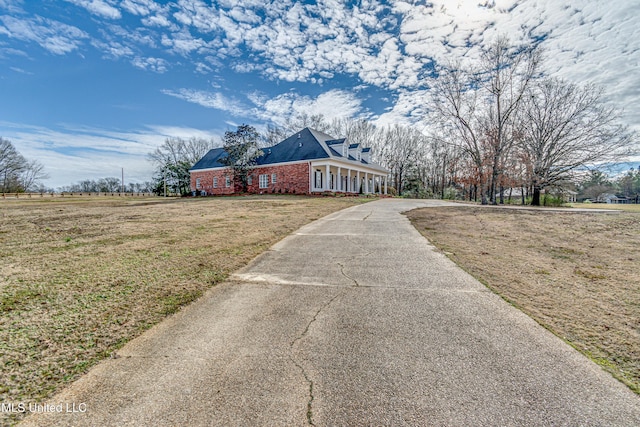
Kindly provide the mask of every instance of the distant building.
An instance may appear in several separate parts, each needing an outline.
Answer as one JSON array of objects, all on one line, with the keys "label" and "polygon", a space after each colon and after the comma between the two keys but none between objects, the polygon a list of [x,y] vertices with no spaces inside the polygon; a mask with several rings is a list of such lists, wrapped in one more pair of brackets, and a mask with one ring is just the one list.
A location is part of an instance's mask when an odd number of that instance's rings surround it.
[{"label": "distant building", "polygon": [[[576,203],[578,193],[574,191],[567,189],[559,187],[553,187],[555,188],[543,189],[541,191],[541,197],[545,194],[549,194],[557,197],[561,197],[565,203]],[[516,187],[504,189],[502,193],[505,200],[514,200],[518,201],[523,199],[523,193],[525,197],[528,195],[524,188]],[[500,199],[500,191],[495,194],[496,199]]]},{"label": "distant building", "polygon": [[[249,174],[248,193],[272,193],[309,194],[327,192],[372,194],[370,193],[387,194],[388,170],[372,162],[370,148],[350,143],[345,139],[336,139],[324,133],[306,128],[273,146],[262,149],[263,153],[256,161]],[[228,155],[223,148],[216,148],[211,150],[190,169],[191,190],[213,195],[233,194],[236,190],[231,169],[220,161]]]},{"label": "distant building", "polygon": [[614,194],[608,193],[599,196],[597,200],[608,204],[626,204],[633,203],[633,200],[630,199],[624,196],[618,196]]}]

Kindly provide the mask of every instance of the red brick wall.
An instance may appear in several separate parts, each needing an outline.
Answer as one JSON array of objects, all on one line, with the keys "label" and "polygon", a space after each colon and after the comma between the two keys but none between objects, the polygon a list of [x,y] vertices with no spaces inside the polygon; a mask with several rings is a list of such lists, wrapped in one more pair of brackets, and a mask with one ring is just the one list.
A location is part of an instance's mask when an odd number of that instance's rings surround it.
[{"label": "red brick wall", "polygon": [[[199,190],[204,191],[208,194],[216,194],[221,195],[234,193],[233,179],[233,175],[232,171],[225,169],[215,169],[217,170],[199,171],[191,172],[190,176],[191,180],[191,190],[196,191],[196,179],[200,177],[200,186]],[[226,176],[231,177],[231,183],[230,187],[225,187]],[[213,188],[214,177],[218,177],[217,188]]]},{"label": "red brick wall", "polygon": [[[263,166],[251,170],[252,182],[247,189],[249,193],[265,194],[276,193],[282,193],[309,194],[309,163],[296,163],[298,164],[285,165]],[[232,194],[234,191],[233,179],[230,188],[225,188],[225,176],[229,176],[233,178],[231,171],[223,169],[218,170],[204,171],[201,172],[197,171],[191,173],[191,187],[192,191],[196,189],[196,178],[200,178],[200,190],[206,191],[209,194],[221,195],[226,194]],[[268,174],[268,187],[263,189],[259,188],[259,176],[262,174]],[[218,176],[218,187],[213,189],[213,178]],[[276,184],[272,183],[272,174],[276,173]]]}]

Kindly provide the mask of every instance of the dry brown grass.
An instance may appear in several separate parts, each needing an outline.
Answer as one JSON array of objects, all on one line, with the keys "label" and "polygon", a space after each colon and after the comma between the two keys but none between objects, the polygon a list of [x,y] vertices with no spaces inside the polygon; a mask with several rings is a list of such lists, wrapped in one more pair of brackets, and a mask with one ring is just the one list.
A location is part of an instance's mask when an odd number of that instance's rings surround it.
[{"label": "dry brown grass", "polygon": [[[0,201],[0,403],[40,402],[80,375],[99,360],[108,356],[127,341],[195,299],[277,241],[304,224],[337,210],[364,202],[357,198],[318,198],[287,196],[245,197],[166,200],[78,199],[72,200]],[[0,414],[0,423],[17,421],[19,415]]]},{"label": "dry brown grass", "polygon": [[617,204],[595,203],[572,203],[568,205],[574,208],[585,209],[593,209],[602,210],[600,209],[609,210],[615,210],[629,212],[633,212],[640,213],[640,204]]},{"label": "dry brown grass", "polygon": [[408,214],[417,229],[453,260],[500,295],[612,373],[636,392],[640,392],[640,275],[637,270],[640,259],[640,213],[600,214],[536,212],[476,207],[423,208]]}]

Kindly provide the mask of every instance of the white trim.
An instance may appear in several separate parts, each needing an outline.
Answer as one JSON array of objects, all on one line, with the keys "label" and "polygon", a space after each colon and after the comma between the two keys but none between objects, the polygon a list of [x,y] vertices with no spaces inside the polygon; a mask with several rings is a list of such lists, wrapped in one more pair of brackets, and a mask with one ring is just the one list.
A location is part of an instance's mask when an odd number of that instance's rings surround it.
[{"label": "white trim", "polygon": [[[311,162],[315,160],[304,160],[284,162],[273,163],[262,165],[256,165],[251,167],[250,169],[254,169],[264,167],[269,167],[286,165],[303,164]],[[231,167],[225,166],[220,167],[201,169],[194,169],[188,171],[191,173],[202,172],[228,169]],[[319,160],[327,160],[325,159],[316,159]]]},{"label": "white trim", "polygon": [[264,189],[269,188],[269,174],[259,174],[259,189]]},{"label": "white trim", "polygon": [[[387,174],[390,172],[383,167],[376,165],[364,164],[348,160],[333,157],[329,158],[315,160],[311,160],[312,166],[323,166],[328,162],[331,166],[365,170],[369,171],[373,173],[383,174]],[[336,164],[339,163],[340,165]]]},{"label": "white trim", "polygon": [[[361,168],[383,173],[387,175],[390,171],[377,164],[363,164],[363,163],[351,160],[332,156],[332,157],[296,161],[273,163],[262,165],[256,165],[251,167],[250,169],[255,169],[263,167],[285,166],[288,165],[303,164],[307,163],[311,166],[322,166],[324,162],[336,162],[347,165],[353,169],[357,168]],[[230,168],[227,166],[203,169],[189,170],[190,173],[204,172],[228,169]]]}]

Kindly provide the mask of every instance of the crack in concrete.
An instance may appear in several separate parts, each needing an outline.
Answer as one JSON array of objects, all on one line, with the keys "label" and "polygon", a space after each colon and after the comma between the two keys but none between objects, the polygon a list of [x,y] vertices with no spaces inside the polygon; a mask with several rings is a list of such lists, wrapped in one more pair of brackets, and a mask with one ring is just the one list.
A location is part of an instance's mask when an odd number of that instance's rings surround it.
[{"label": "crack in concrete", "polygon": [[[368,250],[370,251],[363,253],[365,254],[357,255],[353,255],[349,257],[349,260],[353,261],[360,258],[365,258],[369,256],[375,251],[371,250]],[[359,248],[362,246],[361,244],[356,242],[348,236],[346,236],[346,240],[353,245]]]},{"label": "crack in concrete", "polygon": [[372,215],[373,211],[371,211],[361,220],[364,221],[365,221]]},{"label": "crack in concrete", "polygon": [[338,264],[340,267],[341,274],[345,277],[354,282],[355,286],[356,287],[360,287],[360,284],[352,277],[346,274],[344,270],[344,266],[343,264],[338,262]]},{"label": "crack in concrete", "polygon": [[313,389],[314,385],[302,363],[298,362],[293,355],[293,350],[297,343],[303,339],[308,333],[311,326],[317,319],[320,313],[327,308],[340,296],[346,291],[343,289],[334,296],[326,303],[318,309],[311,320],[309,321],[304,330],[297,338],[290,343],[291,352],[290,357],[291,361],[299,368],[303,376],[309,385],[309,399],[307,403],[307,411],[306,416],[308,425],[314,426],[312,408],[315,397],[313,393]]}]

